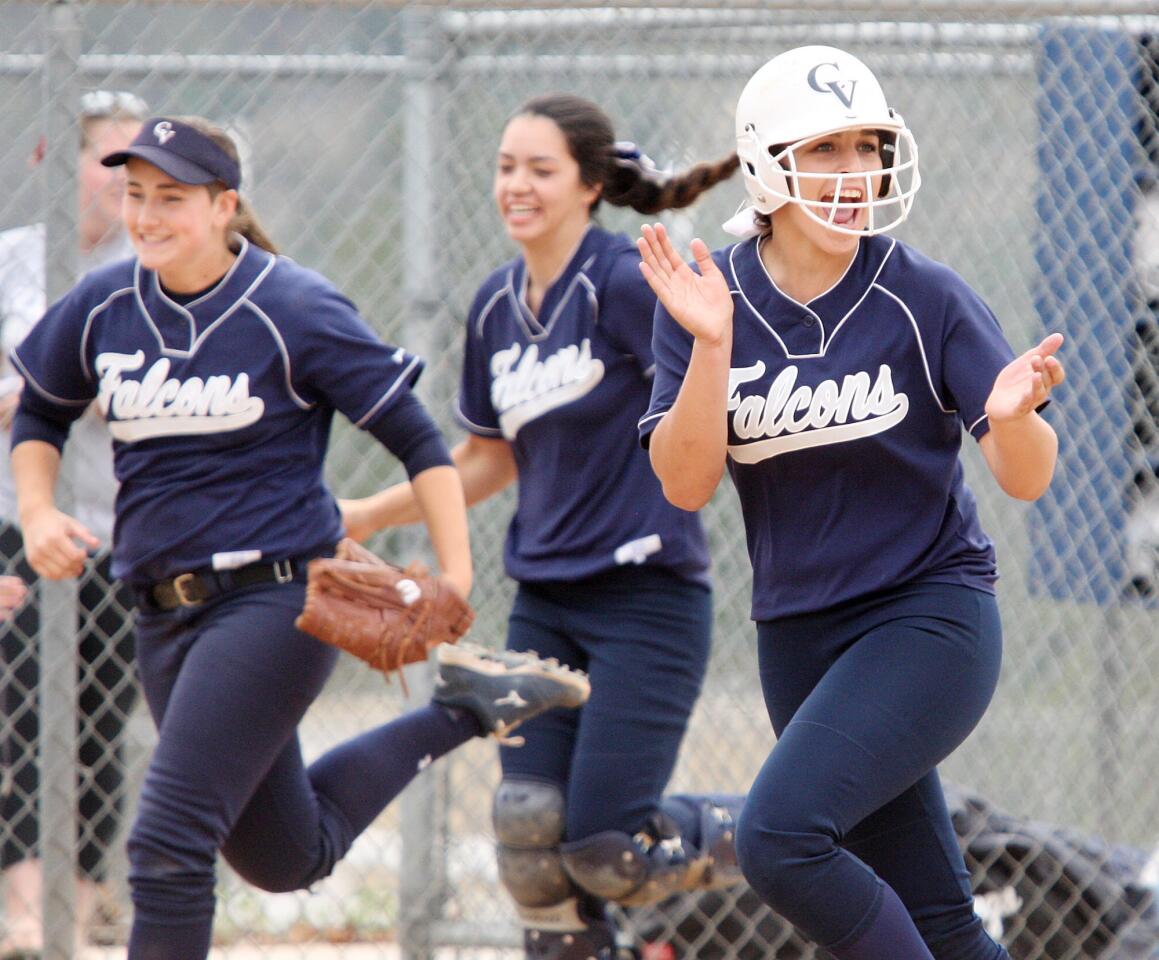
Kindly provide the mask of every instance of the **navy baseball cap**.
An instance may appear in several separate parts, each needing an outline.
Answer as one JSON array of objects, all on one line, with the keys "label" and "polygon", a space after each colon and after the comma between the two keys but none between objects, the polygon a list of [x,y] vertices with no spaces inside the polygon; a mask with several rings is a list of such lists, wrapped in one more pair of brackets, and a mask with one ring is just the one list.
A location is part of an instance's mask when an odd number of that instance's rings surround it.
[{"label": "navy baseball cap", "polygon": [[145,121],[140,131],[128,147],[101,158],[101,164],[110,167],[123,165],[132,157],[142,158],[183,184],[200,185],[220,181],[230,189],[238,189],[241,181],[240,167],[218,144],[197,129],[178,120],[161,117],[156,117]]}]

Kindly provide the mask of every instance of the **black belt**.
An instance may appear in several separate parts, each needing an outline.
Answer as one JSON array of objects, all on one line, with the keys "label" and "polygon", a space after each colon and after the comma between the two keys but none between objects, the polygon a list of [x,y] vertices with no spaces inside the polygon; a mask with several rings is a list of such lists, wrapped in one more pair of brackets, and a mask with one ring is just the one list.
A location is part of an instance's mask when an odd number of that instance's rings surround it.
[{"label": "black belt", "polygon": [[161,610],[171,610],[185,606],[194,606],[233,590],[264,583],[287,583],[304,576],[307,559],[296,558],[266,563],[256,563],[230,570],[206,570],[183,573],[172,578],[157,582],[141,591],[145,605]]}]

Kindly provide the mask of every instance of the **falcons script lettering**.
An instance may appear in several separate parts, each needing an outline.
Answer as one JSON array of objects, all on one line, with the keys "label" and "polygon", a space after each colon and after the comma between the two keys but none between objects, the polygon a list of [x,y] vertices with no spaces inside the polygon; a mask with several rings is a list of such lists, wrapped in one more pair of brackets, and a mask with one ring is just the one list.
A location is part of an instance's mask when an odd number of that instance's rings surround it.
[{"label": "falcons script lettering", "polygon": [[517,343],[492,355],[491,362],[492,385],[491,397],[504,437],[511,441],[521,427],[547,411],[571,402],[587,394],[602,381],[605,370],[603,362],[592,356],[590,339],[584,338],[579,345],[569,344],[540,361],[538,345],[528,345],[526,351]]},{"label": "falcons script lettering", "polygon": [[97,356],[96,369],[99,379],[97,402],[115,438],[126,443],[162,436],[201,434],[241,429],[259,420],[264,410],[262,398],[249,396],[249,375],[241,372],[234,378],[224,375],[182,380],[169,377],[171,366],[169,359],[162,357],[155,361],[139,380],[124,380],[122,374],[142,369],[145,358],[142,350],[132,354],[102,353]]},{"label": "falcons script lettering", "polygon": [[798,368],[790,364],[776,376],[765,395],[741,396],[738,389],[742,384],[761,379],[766,369],[764,362],[759,361],[748,367],[731,369],[730,374],[728,406],[735,435],[742,441],[753,441],[728,446],[735,462],[751,464],[794,450],[849,441],[883,432],[905,419],[909,404],[907,394],[895,392],[889,365],[881,364],[875,381],[864,371],[844,376],[840,385],[834,380],[825,380],[813,388],[797,384]]}]

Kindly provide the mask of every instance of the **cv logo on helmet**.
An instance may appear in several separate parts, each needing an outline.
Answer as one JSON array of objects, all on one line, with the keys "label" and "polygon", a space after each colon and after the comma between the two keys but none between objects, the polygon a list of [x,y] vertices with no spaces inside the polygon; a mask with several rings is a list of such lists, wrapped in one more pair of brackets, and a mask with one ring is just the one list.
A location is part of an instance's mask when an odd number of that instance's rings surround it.
[{"label": "cv logo on helmet", "polygon": [[841,80],[836,62],[824,62],[816,65],[810,70],[807,76],[807,82],[813,90],[823,93],[830,92],[848,109],[852,109],[854,92],[857,84],[857,80]]}]

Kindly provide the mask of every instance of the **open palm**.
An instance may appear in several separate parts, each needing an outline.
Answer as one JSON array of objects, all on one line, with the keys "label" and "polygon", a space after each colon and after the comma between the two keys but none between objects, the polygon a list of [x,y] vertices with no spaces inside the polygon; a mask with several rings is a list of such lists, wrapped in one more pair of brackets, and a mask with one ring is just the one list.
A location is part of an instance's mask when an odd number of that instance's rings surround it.
[{"label": "open palm", "polygon": [[1017,419],[1030,413],[1045,401],[1054,387],[1063,382],[1065,375],[1062,365],[1055,355],[1064,340],[1060,333],[1052,333],[1036,346],[1014,359],[998,374],[986,404],[986,413],[991,423]]},{"label": "open palm", "polygon": [[695,271],[677,254],[662,224],[643,226],[637,246],[641,256],[641,271],[662,305],[684,329],[698,339],[716,343],[729,331],[732,320],[733,304],[727,281],[715,264],[706,245],[699,239],[692,240],[691,249],[699,274]]}]

